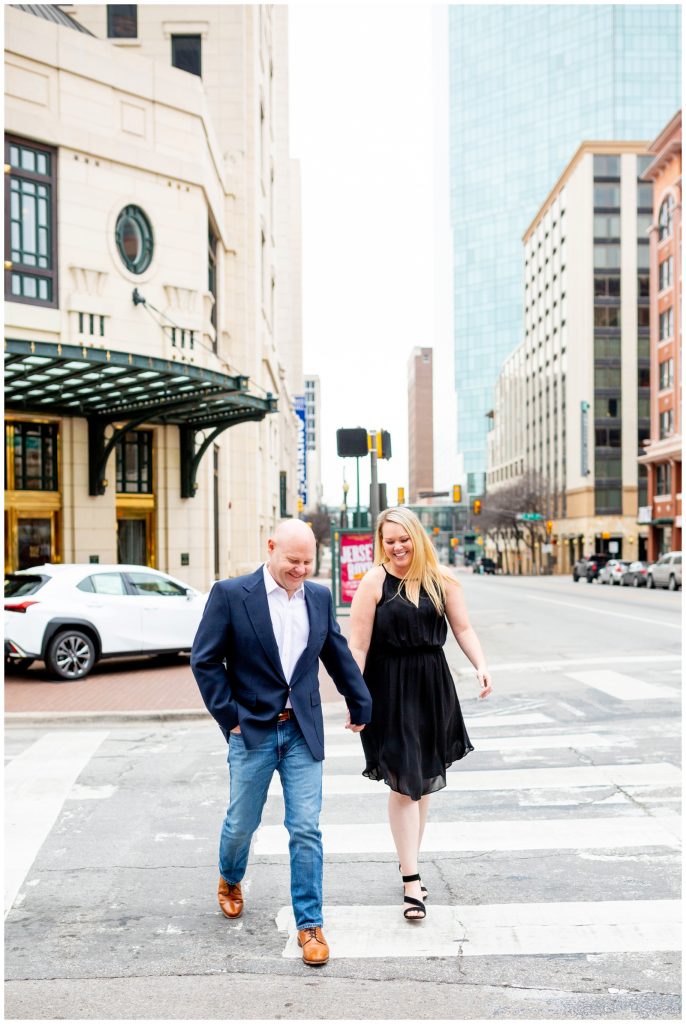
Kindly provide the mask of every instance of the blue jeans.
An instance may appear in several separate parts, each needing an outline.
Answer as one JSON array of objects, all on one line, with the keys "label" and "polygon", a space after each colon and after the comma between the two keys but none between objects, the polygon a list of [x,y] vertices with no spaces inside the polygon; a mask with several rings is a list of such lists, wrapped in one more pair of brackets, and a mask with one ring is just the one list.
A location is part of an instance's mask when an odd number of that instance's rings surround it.
[{"label": "blue jeans", "polygon": [[230,802],[221,832],[219,858],[219,871],[228,884],[236,884],[243,879],[248,861],[251,839],[260,822],[270,783],[275,770],[280,774],[285,804],[285,825],[290,835],[291,897],[297,930],[322,926],[323,851],[319,820],[322,797],[322,762],[314,759],[295,719],[291,718],[283,722],[277,722],[257,748],[247,750],[241,734],[230,733],[228,759],[230,774]]}]

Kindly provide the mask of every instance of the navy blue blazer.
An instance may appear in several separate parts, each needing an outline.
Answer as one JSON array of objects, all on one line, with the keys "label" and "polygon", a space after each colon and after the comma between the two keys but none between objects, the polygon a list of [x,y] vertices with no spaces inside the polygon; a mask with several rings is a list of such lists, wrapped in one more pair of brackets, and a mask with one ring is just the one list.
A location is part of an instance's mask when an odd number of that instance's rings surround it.
[{"label": "navy blue blazer", "polygon": [[220,581],[213,585],[192,647],[191,666],[205,704],[227,739],[230,731],[239,724],[247,749],[257,747],[284,707],[289,696],[294,713],[311,753],[316,760],[324,759],[324,734],[318,674],[319,657],[346,701],[353,724],[367,724],[371,719],[371,698],[363,678],[335,619],[331,594],[328,588],[305,580],[305,597],[310,629],[307,646],[296,664],[289,685],[285,679],[272,626],[262,566],[254,574]]}]

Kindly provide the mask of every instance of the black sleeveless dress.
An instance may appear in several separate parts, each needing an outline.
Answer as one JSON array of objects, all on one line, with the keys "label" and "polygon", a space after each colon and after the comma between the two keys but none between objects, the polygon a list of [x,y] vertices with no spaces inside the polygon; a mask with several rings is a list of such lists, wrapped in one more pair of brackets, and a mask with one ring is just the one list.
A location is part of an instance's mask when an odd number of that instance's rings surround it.
[{"label": "black sleeveless dress", "polygon": [[446,787],[446,768],[474,749],[468,737],[452,677],[443,650],[448,628],[445,616],[437,614],[433,604],[422,587],[418,609],[398,590],[401,580],[386,571],[381,601],[377,605],[371,641],[365,667],[364,677],[372,698],[372,720],[360,734],[366,761],[365,776],[376,781],[383,780],[390,788],[415,800]]}]

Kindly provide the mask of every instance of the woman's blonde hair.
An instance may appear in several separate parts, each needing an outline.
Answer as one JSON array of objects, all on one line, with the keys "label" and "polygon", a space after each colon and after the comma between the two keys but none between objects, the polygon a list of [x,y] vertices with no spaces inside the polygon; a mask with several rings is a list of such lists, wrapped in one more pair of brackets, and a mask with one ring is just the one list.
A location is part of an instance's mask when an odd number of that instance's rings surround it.
[{"label": "woman's blonde hair", "polygon": [[395,507],[381,512],[377,519],[375,538],[375,565],[384,565],[391,562],[384,550],[382,534],[383,526],[389,521],[402,527],[410,538],[413,545],[413,556],[406,575],[402,580],[398,592],[404,589],[407,599],[417,607],[422,586],[435,607],[438,614],[443,614],[445,606],[445,586],[450,583],[457,583],[439,564],[435,550],[416,514],[406,507]]}]

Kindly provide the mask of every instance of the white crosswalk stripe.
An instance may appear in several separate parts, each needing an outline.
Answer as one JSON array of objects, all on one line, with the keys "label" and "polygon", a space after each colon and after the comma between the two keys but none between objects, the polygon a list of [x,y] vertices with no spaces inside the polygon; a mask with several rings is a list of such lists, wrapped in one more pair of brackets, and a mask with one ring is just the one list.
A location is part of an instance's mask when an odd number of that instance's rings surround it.
[{"label": "white crosswalk stripe", "polygon": [[[667,952],[681,949],[680,903],[676,900],[628,900],[567,903],[493,904],[485,906],[431,906],[431,929],[423,925],[409,927],[402,919],[397,906],[324,906],[326,934],[333,958],[364,958],[590,954],[626,952]],[[290,934],[282,956],[295,959],[302,955],[297,945],[292,910],[285,907],[279,911],[276,922],[280,930]]]},{"label": "white crosswalk stripe", "polygon": [[[558,853],[587,877],[590,863],[637,857],[657,871],[678,857],[682,820],[672,809],[680,787],[680,768],[666,760],[624,763],[637,747],[636,731],[623,729],[620,719],[607,730],[579,731],[588,708],[556,702],[566,723],[562,727],[552,714],[516,705],[507,712],[464,715],[478,753],[448,772],[446,789],[433,800],[421,853],[449,861],[452,855],[480,854],[526,856],[528,851],[545,851],[546,863]],[[372,898],[355,906],[335,904],[324,907],[325,929],[333,958],[395,958],[664,953],[681,949],[678,899],[608,899],[599,873],[597,899],[566,902],[428,904],[427,922],[410,927],[403,919],[400,906],[375,905]],[[388,786],[362,777],[364,757],[359,736],[344,730],[340,705],[327,708],[322,829],[325,858],[397,859],[386,815],[386,801],[359,798],[388,795]],[[675,697],[676,692],[608,670],[570,673],[572,677],[627,700],[645,699],[646,694]],[[283,826],[268,824],[257,830],[253,857],[287,858],[289,836]],[[284,958],[300,958],[291,908],[283,906],[275,920],[284,937]],[[455,797],[468,798],[491,800],[476,819],[455,814]],[[676,728],[646,723],[640,734],[673,740]],[[544,767],[530,767],[538,750],[558,760]],[[270,789],[270,807],[282,797],[277,776]],[[480,752],[489,756],[483,768],[470,767]],[[361,814],[355,819],[350,798]],[[440,820],[450,807],[449,820]]]},{"label": "white crosswalk stripe", "polygon": [[622,673],[607,669],[565,673],[568,677],[605,693],[612,697],[623,701],[680,699],[678,689],[648,683]]},{"label": "white crosswalk stripe", "polygon": [[[619,764],[523,769],[507,769],[487,771],[453,771],[448,773],[446,789],[455,792],[478,791],[499,791],[533,789],[550,789],[611,786],[622,787],[661,786],[679,786],[681,774],[676,766],[666,763],[648,764]],[[387,788],[378,784],[371,784],[367,778],[361,775],[325,773],[323,783],[324,797],[348,795],[388,796]],[[280,780],[275,776],[270,788],[270,794],[278,796],[281,792]]]}]

